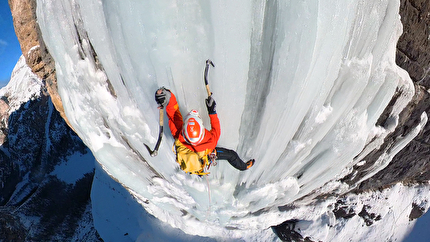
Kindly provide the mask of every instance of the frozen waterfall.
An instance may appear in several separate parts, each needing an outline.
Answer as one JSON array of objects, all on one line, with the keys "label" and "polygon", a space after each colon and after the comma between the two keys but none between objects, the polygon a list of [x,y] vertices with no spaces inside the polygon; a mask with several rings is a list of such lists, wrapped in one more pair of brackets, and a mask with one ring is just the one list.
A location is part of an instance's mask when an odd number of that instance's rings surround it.
[{"label": "frozen waterfall", "polygon": [[[163,221],[188,233],[206,236],[240,236],[240,230],[260,230],[278,224],[287,219],[278,208],[301,198],[346,174],[353,165],[361,161],[359,154],[371,140],[370,147],[376,147],[395,126],[396,115],[400,112],[414,93],[414,87],[407,73],[395,65],[395,47],[402,30],[398,13],[399,1],[330,0],[278,1],[252,0],[230,1],[226,0],[212,1],[195,0],[177,1],[166,0],[150,1],[124,0],[37,0],[37,14],[45,42],[56,63],[59,92],[68,118],[75,130],[94,154],[103,169],[132,193],[147,211]],[[157,157],[150,157],[143,143],[154,146],[158,133],[158,112],[153,94],[159,86],[167,86],[177,96],[182,114],[194,108],[206,113],[203,77],[204,63],[209,57],[217,66],[210,71],[210,86],[216,100],[221,126],[220,146],[236,150],[243,159],[255,158],[257,162],[251,170],[239,172],[223,161],[210,169],[209,184],[211,193],[210,202],[205,178],[185,174],[179,169],[172,152],[173,138],[167,128]],[[392,113],[394,122],[383,127],[375,126],[377,120],[398,87],[407,94],[396,103]],[[369,170],[370,176],[389,163],[388,158]],[[334,181],[323,190],[348,188]],[[412,134],[399,142],[399,148],[413,138]],[[209,118],[204,114],[204,122],[209,125]],[[428,118],[423,117],[422,126]]]}]

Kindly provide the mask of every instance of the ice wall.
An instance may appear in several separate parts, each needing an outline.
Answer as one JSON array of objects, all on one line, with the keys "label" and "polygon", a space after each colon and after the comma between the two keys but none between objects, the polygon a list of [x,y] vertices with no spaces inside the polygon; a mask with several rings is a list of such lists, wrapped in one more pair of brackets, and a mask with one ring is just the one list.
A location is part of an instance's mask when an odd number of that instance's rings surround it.
[{"label": "ice wall", "polygon": [[[397,88],[404,89],[405,97],[397,102],[392,114],[394,119],[415,91],[407,73],[396,66],[394,61],[395,47],[401,28],[398,12],[399,1],[337,1],[333,0],[277,1],[254,0],[250,1],[203,1],[71,0],[37,0],[37,13],[44,39],[56,63],[59,92],[69,121],[94,154],[101,166],[139,199],[147,211],[163,221],[188,233],[210,236],[240,235],[240,230],[262,229],[286,220],[278,208],[314,191],[342,174],[360,160],[354,159],[371,139],[377,145],[394,126],[375,127],[375,123]],[[203,77],[204,63],[210,57],[217,66],[210,71],[210,86],[216,101],[222,132],[218,145],[237,150],[243,159],[256,158],[256,164],[250,171],[238,172],[224,161],[212,168],[207,184],[204,178],[187,175],[180,171],[171,150],[173,142],[170,132],[166,129],[158,157],[150,157],[143,144],[155,145],[158,131],[158,111],[153,97],[156,89],[164,85],[176,94],[182,113],[196,108],[205,114]],[[203,115],[204,121],[208,124],[208,117]],[[369,174],[378,170],[376,166]],[[210,197],[207,189],[210,185]]]}]

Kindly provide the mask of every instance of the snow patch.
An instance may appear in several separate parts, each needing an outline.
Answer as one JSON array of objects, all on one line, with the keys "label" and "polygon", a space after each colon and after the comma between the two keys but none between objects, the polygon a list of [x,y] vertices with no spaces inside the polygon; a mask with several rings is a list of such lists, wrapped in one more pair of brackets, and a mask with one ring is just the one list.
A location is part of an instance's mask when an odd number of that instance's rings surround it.
[{"label": "snow patch", "polygon": [[40,45],[36,45],[36,46],[31,47],[27,53],[27,56],[31,55],[34,50],[35,52],[35,50],[40,48]]},{"label": "snow patch", "polygon": [[[430,205],[428,202],[430,197],[430,187],[426,186],[418,186],[410,187],[398,184],[390,188],[380,191],[369,192],[361,194],[348,196],[336,204],[336,200],[314,204],[313,208],[309,207],[305,208],[306,214],[301,214],[303,209],[295,209],[289,212],[291,216],[301,221],[295,225],[295,230],[300,232],[303,237],[308,237],[314,241],[378,241],[385,237],[391,241],[401,241],[413,227],[416,221],[410,221],[410,216],[412,209],[411,202],[419,205],[427,211]],[[344,217],[334,214],[341,209],[343,209],[350,214]]]},{"label": "snow patch", "polygon": [[26,63],[25,59],[22,55],[13,70],[12,74],[11,79],[8,84],[4,87],[0,89],[0,97],[4,96],[8,98],[9,104],[9,114],[17,110],[23,104],[29,101],[40,97],[43,85],[43,83],[31,70]]},{"label": "snow patch", "polygon": [[57,176],[57,178],[69,184],[75,184],[79,179],[83,178],[83,175],[93,172],[95,160],[93,155],[91,153],[83,154],[79,153],[81,152],[77,152],[72,155],[68,157],[61,163],[55,167],[53,172],[49,174],[52,175]]},{"label": "snow patch", "polygon": [[323,106],[320,112],[319,112],[315,118],[315,123],[320,124],[324,123],[327,119],[328,116],[333,112],[333,108],[329,105],[327,106]]}]

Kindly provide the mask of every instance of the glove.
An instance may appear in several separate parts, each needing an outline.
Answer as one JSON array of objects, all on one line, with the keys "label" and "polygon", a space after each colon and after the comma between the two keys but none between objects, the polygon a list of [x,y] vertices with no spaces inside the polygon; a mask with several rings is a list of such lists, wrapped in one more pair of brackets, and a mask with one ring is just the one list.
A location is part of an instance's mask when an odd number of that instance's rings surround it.
[{"label": "glove", "polygon": [[169,90],[164,87],[160,87],[155,93],[155,100],[159,106],[163,108],[166,107],[169,102],[171,95],[171,94],[170,90]]},{"label": "glove", "polygon": [[214,99],[213,100],[212,96],[210,96],[206,99],[206,103],[207,109],[209,114],[216,114],[216,103]]}]

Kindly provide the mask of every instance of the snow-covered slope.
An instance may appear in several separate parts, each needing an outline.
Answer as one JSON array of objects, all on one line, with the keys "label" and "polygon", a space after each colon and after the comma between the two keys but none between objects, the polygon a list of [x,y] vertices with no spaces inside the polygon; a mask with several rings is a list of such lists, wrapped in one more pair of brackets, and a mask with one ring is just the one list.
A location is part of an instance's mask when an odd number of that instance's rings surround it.
[{"label": "snow-covered slope", "polygon": [[[161,220],[190,234],[218,237],[240,237],[249,230],[263,230],[291,218],[288,212],[279,208],[311,194],[310,198],[324,193],[348,191],[351,187],[334,181],[349,173],[352,166],[362,161],[363,157],[382,143],[384,137],[395,129],[397,117],[415,91],[407,73],[395,65],[394,59],[396,42],[401,32],[397,1],[283,1],[221,1],[211,2],[192,0],[178,2],[166,0],[159,1],[37,0],[38,19],[46,44],[56,63],[58,88],[68,119],[76,131],[93,153],[104,170],[129,190],[148,212]],[[181,111],[186,112],[193,108],[204,112],[205,91],[202,78],[204,61],[210,57],[217,66],[210,72],[210,85],[217,103],[222,132],[219,145],[237,150],[243,158],[254,158],[258,161],[251,171],[239,172],[222,162],[211,170],[208,182],[201,178],[185,174],[179,170],[171,150],[173,140],[167,129],[157,157],[150,157],[143,144],[154,145],[158,131],[158,111],[153,99],[154,91],[161,86],[169,87],[177,96]],[[383,169],[395,154],[413,138],[428,119],[424,113],[421,122],[413,132],[398,140],[389,153],[384,154],[368,171],[366,178]],[[391,115],[384,127],[376,126],[377,120],[397,89],[402,90],[402,95],[393,106]],[[305,205],[311,199],[299,201]],[[208,116],[202,117],[208,125]]]},{"label": "snow-covered slope", "polygon": [[0,89],[0,96],[7,98],[9,107],[8,111],[9,115],[14,112],[18,110],[21,105],[29,101],[40,97],[43,86],[42,82],[31,70],[27,65],[23,56],[21,56],[14,69],[11,76],[11,80],[8,85]]},{"label": "snow-covered slope", "polygon": [[[277,231],[288,231],[284,234],[278,232],[279,237],[283,239],[300,238],[304,238],[308,237],[312,241],[402,241],[414,224],[413,220],[417,214],[421,215],[423,212],[428,210],[429,206],[428,202],[430,191],[428,184],[424,185],[419,185],[411,187],[399,184],[381,191],[370,191],[360,194],[350,194],[346,197],[338,198],[334,197],[317,201],[309,205],[290,209],[287,212],[291,219],[278,226]],[[301,235],[294,238],[294,233]]]}]

